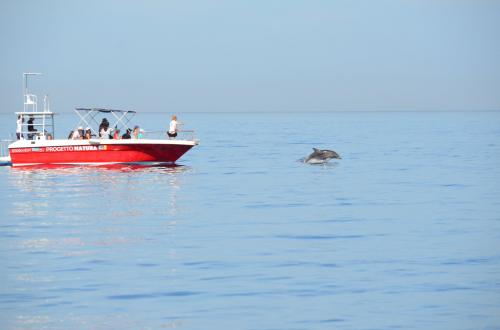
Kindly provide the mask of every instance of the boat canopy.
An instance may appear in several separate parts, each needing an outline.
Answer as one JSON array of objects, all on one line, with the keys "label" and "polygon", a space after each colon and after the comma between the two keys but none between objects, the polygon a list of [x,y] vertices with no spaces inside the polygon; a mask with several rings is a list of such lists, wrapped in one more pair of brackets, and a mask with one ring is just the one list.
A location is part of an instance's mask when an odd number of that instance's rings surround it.
[{"label": "boat canopy", "polygon": [[80,120],[77,126],[83,126],[87,127],[91,129],[92,133],[98,136],[98,129],[100,122],[104,117],[105,114],[109,114],[113,117],[109,121],[109,127],[114,128],[122,129],[124,130],[128,128],[129,123],[136,113],[136,111],[130,110],[125,110],[102,108],[90,108],[78,107],[74,109]]},{"label": "boat canopy", "polygon": [[136,111],[130,110],[121,110],[115,109],[97,108],[74,108],[78,111],[93,112],[112,113],[110,112],[123,113],[136,113]]}]

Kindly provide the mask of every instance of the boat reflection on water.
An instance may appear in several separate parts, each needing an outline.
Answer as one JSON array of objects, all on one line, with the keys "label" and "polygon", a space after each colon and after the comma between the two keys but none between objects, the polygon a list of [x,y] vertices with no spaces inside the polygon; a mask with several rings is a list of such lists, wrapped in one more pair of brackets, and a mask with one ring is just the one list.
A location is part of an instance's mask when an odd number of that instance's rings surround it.
[{"label": "boat reflection on water", "polygon": [[[93,215],[105,209],[110,216],[117,217],[141,216],[146,214],[145,210],[154,210],[167,216],[175,215],[178,211],[177,200],[177,195],[181,190],[183,176],[193,171],[189,166],[175,165],[159,165],[153,166],[114,164],[99,166],[46,165],[11,167],[9,176],[10,185],[17,188],[12,191],[18,195],[11,211],[16,215],[25,216],[57,216],[58,212],[85,215]],[[104,208],[99,204],[106,204]]]},{"label": "boat reflection on water", "polygon": [[108,164],[92,166],[87,165],[83,166],[67,164],[41,164],[39,165],[22,166],[10,167],[14,171],[36,172],[39,171],[48,170],[55,171],[60,170],[60,174],[74,173],[74,171],[82,172],[80,171],[90,171],[107,170],[120,172],[141,171],[165,172],[171,174],[184,172],[190,168],[187,166],[175,164],[155,164],[151,165],[135,164]]}]

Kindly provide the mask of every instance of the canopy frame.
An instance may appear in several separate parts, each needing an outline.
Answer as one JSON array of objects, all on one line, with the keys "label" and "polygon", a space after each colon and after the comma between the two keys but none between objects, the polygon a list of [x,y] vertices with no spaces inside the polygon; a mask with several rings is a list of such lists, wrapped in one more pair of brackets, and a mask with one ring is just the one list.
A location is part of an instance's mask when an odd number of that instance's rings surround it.
[{"label": "canopy frame", "polygon": [[92,133],[98,136],[98,128],[100,124],[99,119],[105,114],[112,114],[114,121],[110,121],[110,127],[113,128],[123,129],[127,129],[130,122],[135,115],[137,111],[127,110],[112,109],[100,108],[80,108],[75,108],[75,112],[81,120],[78,123],[77,127],[83,125],[90,128]]}]

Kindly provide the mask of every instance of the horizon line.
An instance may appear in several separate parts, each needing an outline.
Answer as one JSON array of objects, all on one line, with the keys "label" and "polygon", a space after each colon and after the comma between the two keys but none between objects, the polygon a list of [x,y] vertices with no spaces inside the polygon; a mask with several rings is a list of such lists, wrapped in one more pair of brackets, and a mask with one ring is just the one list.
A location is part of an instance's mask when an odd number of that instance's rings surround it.
[{"label": "horizon line", "polygon": [[[438,112],[442,113],[447,112],[451,113],[454,112],[500,112],[500,108],[498,109],[463,110],[259,110],[253,111],[249,110],[239,111],[235,110],[231,111],[220,110],[212,111],[205,110],[189,111],[137,111],[136,114],[174,113],[188,113],[199,114],[208,113],[214,114],[221,113],[221,114],[228,113],[234,114],[243,113],[248,114],[253,113],[262,114],[271,113],[373,113],[380,112],[403,113],[410,113],[421,112],[423,113]],[[50,111],[56,114],[72,114],[75,112],[66,110],[67,111]],[[0,112],[0,114],[15,114],[15,112]],[[43,114],[43,111],[39,112]]]}]

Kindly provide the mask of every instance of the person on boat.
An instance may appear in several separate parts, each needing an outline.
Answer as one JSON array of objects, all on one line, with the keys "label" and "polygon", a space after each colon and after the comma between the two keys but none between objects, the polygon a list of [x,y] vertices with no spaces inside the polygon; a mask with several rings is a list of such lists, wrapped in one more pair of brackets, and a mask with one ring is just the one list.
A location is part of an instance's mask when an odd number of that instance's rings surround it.
[{"label": "person on boat", "polygon": [[18,115],[17,123],[16,134],[18,140],[23,139],[24,139],[24,135],[22,133],[22,124],[24,123],[24,119],[22,115]]},{"label": "person on boat", "polygon": [[90,127],[87,127],[85,131],[85,134],[84,139],[89,140],[92,138],[92,134],[91,129]]},{"label": "person on boat", "polygon": [[133,130],[132,135],[132,139],[139,139],[140,130],[139,126],[136,125]]},{"label": "person on boat", "polygon": [[53,138],[52,134],[48,133],[47,134],[46,136],[47,140],[53,140]]},{"label": "person on boat", "polygon": [[104,126],[100,129],[99,134],[101,139],[110,139],[112,131],[110,127],[109,126],[109,122],[108,124]]},{"label": "person on boat", "polygon": [[173,138],[174,140],[177,135],[178,129],[178,124],[176,115],[173,115],[170,122],[169,129],[167,133],[169,137],[169,138]]},{"label": "person on boat", "polygon": [[123,135],[122,134],[122,139],[131,139],[131,130],[129,127]]},{"label": "person on boat", "polygon": [[113,139],[121,139],[120,130],[120,129],[115,127],[114,133],[113,135]]},{"label": "person on boat", "polygon": [[105,118],[103,118],[99,126],[99,127],[98,131],[100,132],[103,128],[106,129],[109,127],[109,123],[107,119]]},{"label": "person on boat", "polygon": [[138,139],[139,137],[139,139],[143,139],[144,137],[144,133],[146,132],[142,129],[139,129]]},{"label": "person on boat", "polygon": [[74,130],[71,137],[72,140],[79,140],[83,139],[84,134],[83,131],[83,127],[79,126],[78,129]]},{"label": "person on boat", "polygon": [[102,139],[109,139],[111,135],[111,128],[109,127],[109,123],[107,119],[105,118],[104,117],[100,125],[99,126],[99,137]]},{"label": "person on boat", "polygon": [[35,136],[37,131],[34,127],[34,117],[30,116],[30,117],[27,122],[28,126],[28,139],[31,140],[32,140],[34,136]]}]

